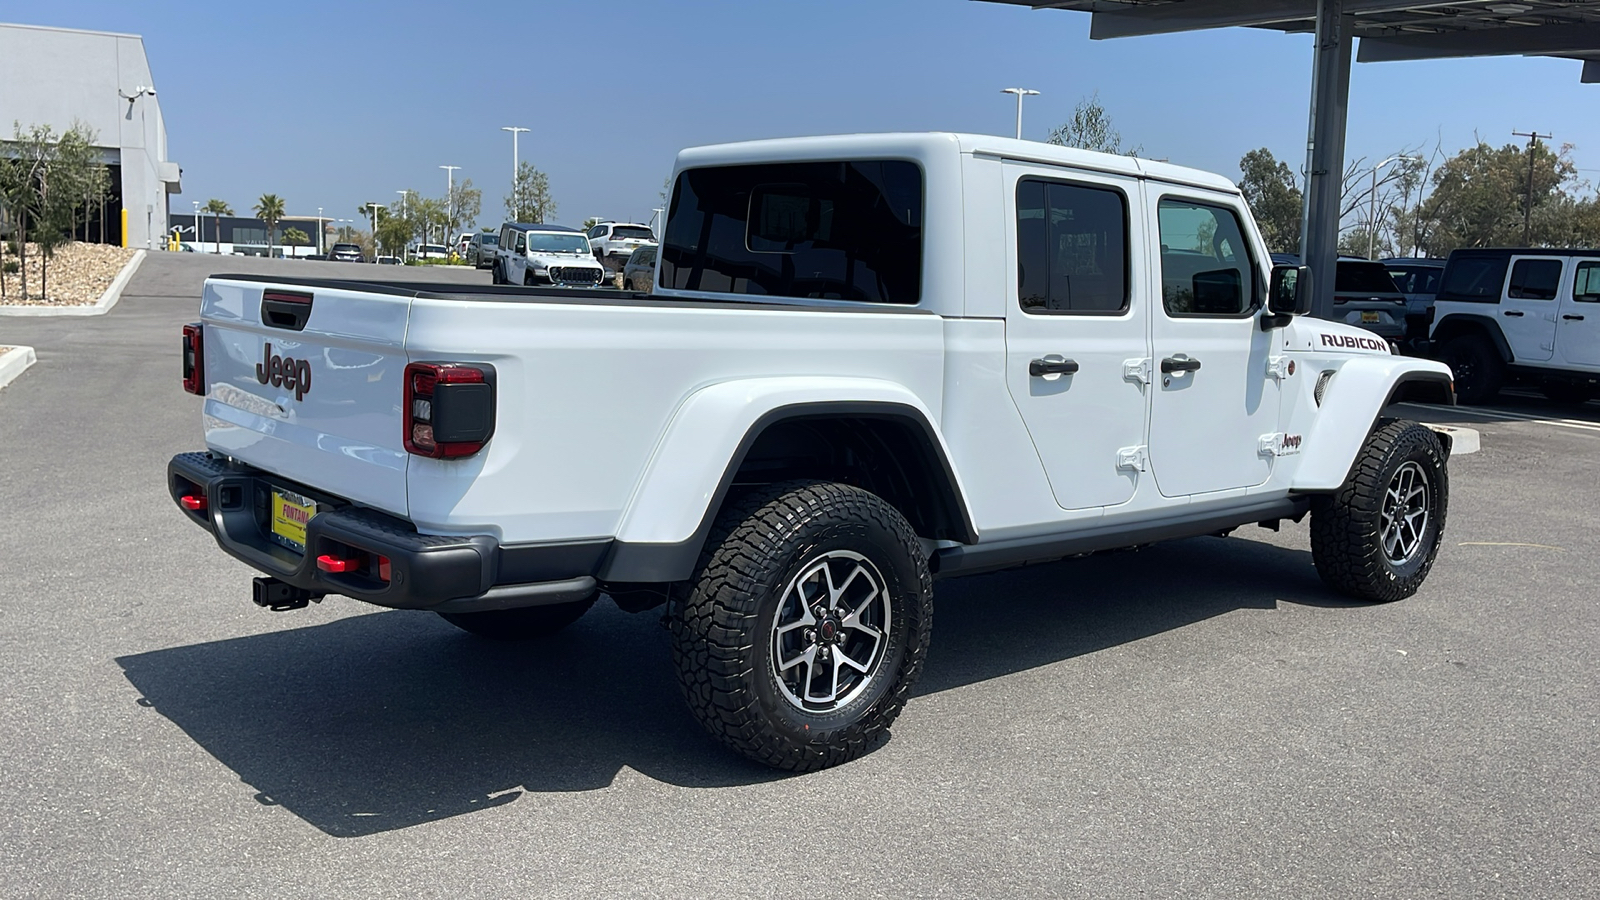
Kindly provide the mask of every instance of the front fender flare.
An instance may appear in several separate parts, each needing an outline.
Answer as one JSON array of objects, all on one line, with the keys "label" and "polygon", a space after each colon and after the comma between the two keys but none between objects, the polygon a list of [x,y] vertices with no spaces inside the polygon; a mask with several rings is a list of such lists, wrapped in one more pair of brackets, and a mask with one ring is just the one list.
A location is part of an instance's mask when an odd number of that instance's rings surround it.
[{"label": "front fender flare", "polygon": [[623,514],[612,548],[600,570],[601,579],[618,582],[668,582],[689,577],[719,508],[748,449],[768,426],[788,418],[836,415],[904,418],[917,422],[933,442],[943,464],[970,542],[978,539],[964,500],[966,495],[932,413],[918,396],[901,384],[880,379],[837,377],[772,377],[724,382],[700,389],[685,400],[667,426]]},{"label": "front fender flare", "polygon": [[1337,490],[1345,484],[1353,464],[1382,411],[1405,385],[1417,382],[1442,384],[1447,390],[1453,376],[1448,366],[1435,361],[1401,357],[1354,357],[1339,368],[1328,385],[1314,424],[1304,442],[1305,449],[1291,483],[1291,490],[1298,492],[1327,492]]}]

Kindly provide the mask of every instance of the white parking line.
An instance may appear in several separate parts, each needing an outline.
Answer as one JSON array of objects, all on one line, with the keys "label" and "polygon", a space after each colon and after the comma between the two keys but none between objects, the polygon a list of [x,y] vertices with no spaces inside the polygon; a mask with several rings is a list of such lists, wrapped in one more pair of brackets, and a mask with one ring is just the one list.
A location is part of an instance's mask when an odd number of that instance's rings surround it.
[{"label": "white parking line", "polygon": [[1570,428],[1593,432],[1600,432],[1600,424],[1580,420],[1566,419],[1557,419],[1528,414],[1517,413],[1505,411],[1490,411],[1480,408],[1452,407],[1420,403],[1409,403],[1405,405],[1443,412],[1450,412],[1470,416],[1477,416],[1508,421],[1519,421],[1552,426]]}]

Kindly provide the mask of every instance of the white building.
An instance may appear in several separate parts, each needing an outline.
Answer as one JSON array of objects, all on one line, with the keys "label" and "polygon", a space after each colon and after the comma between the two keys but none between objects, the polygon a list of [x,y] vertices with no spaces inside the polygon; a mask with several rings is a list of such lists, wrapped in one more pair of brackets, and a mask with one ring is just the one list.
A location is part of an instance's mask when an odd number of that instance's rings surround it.
[{"label": "white building", "polygon": [[10,140],[14,122],[26,129],[37,124],[49,125],[58,135],[79,121],[94,131],[106,165],[111,167],[113,193],[121,202],[108,206],[106,226],[107,239],[135,247],[161,247],[168,227],[168,197],[180,192],[180,168],[167,159],[167,137],[154,83],[141,36],[0,23],[0,140]]}]

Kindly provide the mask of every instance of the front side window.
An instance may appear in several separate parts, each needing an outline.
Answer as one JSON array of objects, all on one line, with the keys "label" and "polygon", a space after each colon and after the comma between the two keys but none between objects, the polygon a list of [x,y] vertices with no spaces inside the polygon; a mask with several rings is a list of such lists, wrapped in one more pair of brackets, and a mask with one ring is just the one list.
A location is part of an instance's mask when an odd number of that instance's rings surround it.
[{"label": "front side window", "polygon": [[1238,216],[1231,209],[1179,198],[1163,198],[1158,205],[1163,303],[1167,314],[1174,317],[1248,316],[1256,307],[1257,279]]},{"label": "front side window", "polygon": [[1021,308],[1030,313],[1066,313],[1117,314],[1129,308],[1126,199],[1119,191],[1029,178],[1017,183],[1018,296]]},{"label": "front side window", "polygon": [[1559,260],[1547,260],[1523,259],[1516,262],[1512,268],[1512,273],[1507,295],[1511,299],[1542,300],[1554,300],[1557,295],[1562,265]]},{"label": "front side window", "polygon": [[1575,275],[1574,294],[1574,301],[1600,303],[1600,262],[1584,262],[1579,264]]},{"label": "front side window", "polygon": [[525,238],[525,233],[517,231],[515,239],[515,252],[522,253],[526,251],[527,244]]},{"label": "front side window", "polygon": [[896,159],[828,162],[761,164],[686,170],[677,180],[660,252],[660,283],[664,288],[745,295],[839,300],[910,305],[920,300],[923,233],[923,174],[916,164]]}]

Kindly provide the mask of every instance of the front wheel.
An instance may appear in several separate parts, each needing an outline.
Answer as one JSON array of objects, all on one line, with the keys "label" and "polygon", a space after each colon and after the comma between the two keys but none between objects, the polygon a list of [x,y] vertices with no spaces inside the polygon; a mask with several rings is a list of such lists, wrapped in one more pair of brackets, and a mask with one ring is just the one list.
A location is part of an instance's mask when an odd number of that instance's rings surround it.
[{"label": "front wheel", "polygon": [[1337,591],[1364,601],[1388,602],[1409,597],[1417,591],[1429,573],[1441,543],[1448,505],[1448,482],[1445,451],[1436,433],[1416,422],[1393,420],[1384,423],[1370,435],[1357,458],[1347,484],[1331,497],[1320,498],[1314,503],[1310,532],[1314,565],[1325,583]]},{"label": "front wheel", "polygon": [[900,513],[881,498],[854,486],[810,481],[781,483],[756,489],[729,503],[719,515],[688,591],[671,618],[674,661],[682,691],[694,715],[718,740],[746,757],[774,767],[796,771],[818,770],[854,759],[875,744],[900,713],[923,666],[931,628],[931,577],[917,536]]},{"label": "front wheel", "polygon": [[438,613],[444,620],[469,633],[494,640],[517,641],[547,637],[560,631],[578,620],[592,607],[598,597],[597,593],[586,599],[568,603],[469,613]]}]

